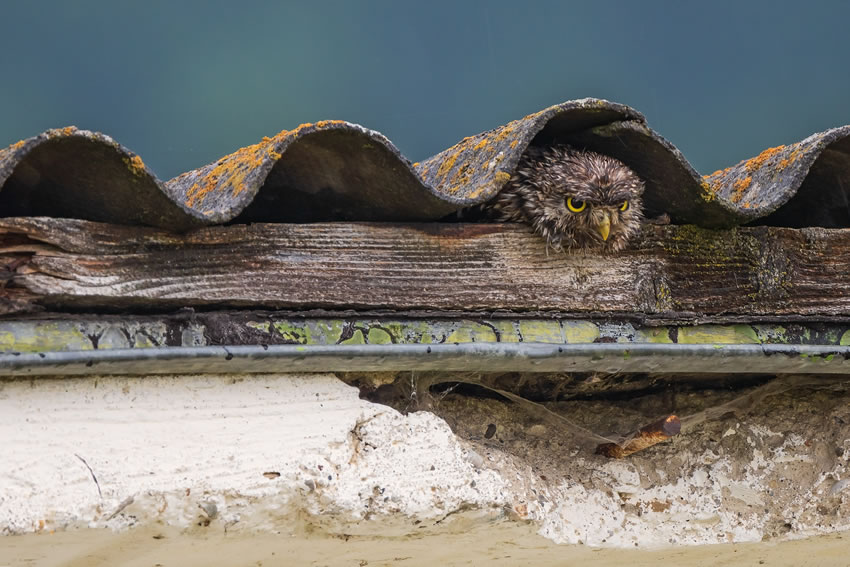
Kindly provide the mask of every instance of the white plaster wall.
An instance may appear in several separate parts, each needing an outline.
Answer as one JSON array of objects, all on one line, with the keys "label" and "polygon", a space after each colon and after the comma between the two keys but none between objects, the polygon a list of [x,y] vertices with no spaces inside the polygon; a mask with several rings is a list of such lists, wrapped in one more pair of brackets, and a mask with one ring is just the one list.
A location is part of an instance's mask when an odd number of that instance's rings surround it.
[{"label": "white plaster wall", "polygon": [[155,521],[184,527],[210,519],[233,529],[292,530],[299,524],[298,515],[331,531],[384,533],[388,524],[412,525],[418,520],[437,520],[464,507],[484,511],[485,516],[501,516],[500,507],[510,499],[496,471],[475,469],[464,449],[441,419],[425,412],[404,416],[390,408],[359,400],[357,390],[328,375],[256,375],[252,376],[104,377],[20,380],[0,382],[0,533],[21,533],[86,526],[109,526],[116,529]]},{"label": "white plaster wall", "polygon": [[[217,533],[303,533],[316,528],[323,533],[387,537],[459,531],[507,520],[532,522],[542,535],[556,542],[627,548],[762,540],[777,516],[789,525],[787,539],[848,529],[850,498],[846,467],[850,438],[836,425],[833,441],[812,442],[795,434],[777,433],[758,423],[774,415],[770,412],[716,436],[711,429],[690,431],[666,450],[688,466],[680,474],[662,470],[668,464],[662,449],[637,460],[611,461],[570,451],[551,455],[564,469],[545,477],[506,443],[502,451],[458,439],[441,418],[426,412],[403,415],[388,407],[360,400],[356,389],[328,375],[100,377],[0,381],[0,533],[15,534],[104,526],[120,532],[134,526],[207,527]],[[454,421],[463,430],[465,419],[481,430],[505,406],[492,399],[466,404]],[[715,454],[719,438],[759,450],[728,453],[754,456],[737,458]],[[844,423],[848,408],[839,402],[831,418],[805,408],[802,414]],[[540,424],[528,426],[528,445],[545,430]],[[523,415],[506,416],[503,423],[523,428]],[[794,484],[796,478],[809,478],[808,485]],[[845,451],[836,458],[832,444]]]}]

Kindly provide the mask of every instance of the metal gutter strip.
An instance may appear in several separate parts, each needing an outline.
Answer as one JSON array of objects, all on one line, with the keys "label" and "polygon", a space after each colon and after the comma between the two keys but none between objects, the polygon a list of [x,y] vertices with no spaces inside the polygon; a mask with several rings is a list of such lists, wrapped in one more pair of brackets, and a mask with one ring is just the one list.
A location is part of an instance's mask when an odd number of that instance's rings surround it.
[{"label": "metal gutter strip", "polygon": [[326,371],[482,371],[598,372],[699,373],[830,374],[850,374],[850,347],[818,345],[640,344],[624,344],[462,343],[430,345],[301,345],[174,347],[65,352],[7,353],[0,355],[0,376],[124,374],[268,373]]}]

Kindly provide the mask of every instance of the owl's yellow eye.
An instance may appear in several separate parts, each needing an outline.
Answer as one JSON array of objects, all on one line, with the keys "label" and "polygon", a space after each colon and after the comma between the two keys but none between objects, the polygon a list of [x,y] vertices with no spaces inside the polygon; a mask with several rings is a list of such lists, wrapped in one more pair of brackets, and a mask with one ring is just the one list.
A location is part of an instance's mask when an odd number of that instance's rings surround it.
[{"label": "owl's yellow eye", "polygon": [[574,201],[572,197],[567,198],[567,206],[570,211],[574,213],[578,213],[582,211],[586,208],[586,202],[578,200]]},{"label": "owl's yellow eye", "polygon": [[619,209],[620,211],[624,211],[628,210],[629,206],[629,202],[626,200],[620,205]]}]

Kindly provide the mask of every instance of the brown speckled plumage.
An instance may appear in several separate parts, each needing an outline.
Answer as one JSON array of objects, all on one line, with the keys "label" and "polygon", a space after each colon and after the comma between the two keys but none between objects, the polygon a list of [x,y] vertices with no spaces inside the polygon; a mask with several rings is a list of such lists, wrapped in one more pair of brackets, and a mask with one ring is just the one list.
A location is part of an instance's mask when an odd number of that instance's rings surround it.
[{"label": "brown speckled plumage", "polygon": [[[544,149],[531,147],[522,157],[514,175],[496,197],[484,206],[485,213],[494,220],[508,222],[520,222],[528,224],[546,240],[548,246],[556,250],[573,249],[621,250],[638,230],[643,217],[641,197],[645,184],[632,170],[616,159],[590,151],[580,151],[564,145]],[[570,197],[574,209],[582,209],[578,212],[571,211],[567,204]]]}]

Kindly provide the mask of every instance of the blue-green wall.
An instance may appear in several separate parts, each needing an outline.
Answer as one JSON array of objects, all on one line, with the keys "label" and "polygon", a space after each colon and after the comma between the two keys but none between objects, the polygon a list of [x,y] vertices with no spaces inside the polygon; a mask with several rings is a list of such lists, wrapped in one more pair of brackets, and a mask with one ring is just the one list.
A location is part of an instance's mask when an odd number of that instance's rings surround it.
[{"label": "blue-green wall", "polygon": [[850,2],[632,1],[587,2],[451,1],[412,2],[392,0],[274,2],[102,1],[93,0],[0,2],[0,147],[50,128],[72,124],[105,132],[138,153],[162,179],[207,163],[230,151],[300,123],[340,117],[384,132],[415,162],[465,137],[566,99],[596,96],[630,104],[646,114],[652,126],[678,146],[700,171],[707,173],[758,153],[766,147],[796,141],[815,131],[850,122]]}]

